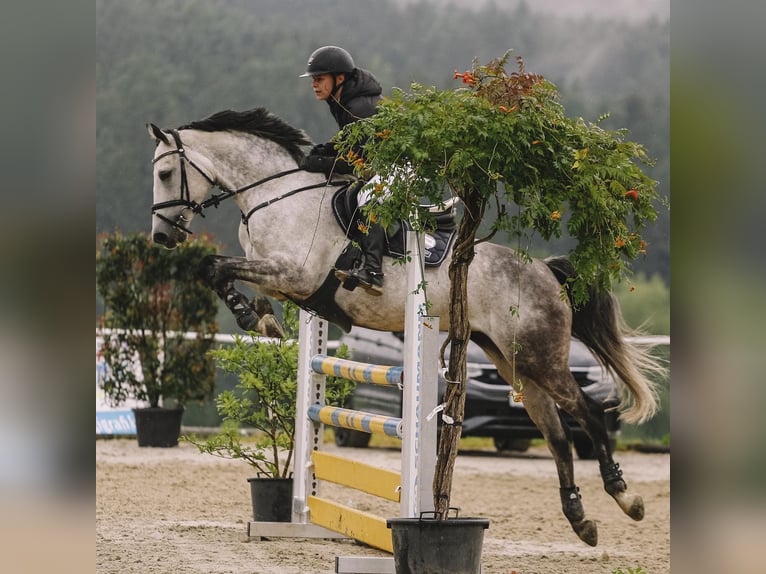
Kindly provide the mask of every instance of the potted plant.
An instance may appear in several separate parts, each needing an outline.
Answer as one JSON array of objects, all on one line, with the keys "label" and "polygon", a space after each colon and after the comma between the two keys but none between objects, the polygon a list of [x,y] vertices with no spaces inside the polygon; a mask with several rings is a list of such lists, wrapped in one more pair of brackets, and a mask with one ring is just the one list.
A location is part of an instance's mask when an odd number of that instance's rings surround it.
[{"label": "potted plant", "polygon": [[103,382],[105,395],[114,407],[130,399],[146,403],[147,407],[134,409],[139,446],[173,447],[177,445],[184,407],[190,400],[203,401],[213,397],[215,368],[213,360],[207,354],[212,347],[217,329],[215,319],[218,308],[217,296],[196,277],[195,271],[199,261],[205,256],[216,252],[215,245],[205,236],[181,244],[178,249],[171,251],[154,244],[146,234],[123,235],[118,232],[99,237],[96,259],[97,290],[103,301],[103,312],[99,319],[103,341],[102,352],[108,373]]},{"label": "potted plant", "polygon": [[[518,72],[505,71],[510,52],[484,66],[474,60],[472,70],[453,74],[465,84],[462,88],[442,90],[413,84],[411,93],[396,89],[390,98],[381,102],[376,115],[349,125],[335,140],[340,153],[346,154],[359,144],[364,146],[364,160],[354,162],[359,173],[377,173],[388,185],[391,195],[382,202],[368,202],[364,209],[384,225],[403,218],[423,227],[429,225],[429,213],[409,213],[422,199],[439,204],[445,188],[461,199],[464,208],[450,263],[449,352],[448,380],[463,382],[446,387],[444,414],[452,420],[462,420],[465,406],[466,352],[471,333],[468,319],[467,278],[476,243],[487,240],[498,231],[506,232],[517,242],[516,249],[525,258],[532,233],[538,233],[545,239],[562,236],[563,213],[568,213],[567,230],[578,244],[570,255],[577,279],[568,286],[576,305],[587,299],[589,285],[606,288],[629,271],[629,263],[647,248],[638,231],[657,217],[655,184],[637,164],[651,164],[642,145],[623,140],[624,131],[611,132],[581,119],[568,118],[557,98],[557,88],[540,75],[526,72],[522,58],[517,58]],[[433,488],[436,522],[447,522],[454,466],[462,427],[444,423],[440,435]],[[489,204],[497,207],[488,237],[477,237]],[[603,237],[614,237],[615,248],[603,248]],[[444,551],[441,555],[451,565],[460,559]],[[588,196],[590,201],[577,201],[572,189]],[[444,545],[426,543],[422,546],[446,549]],[[466,549],[458,545],[456,552],[465,554]]]},{"label": "potted plant", "polygon": [[[236,336],[233,345],[220,347],[210,352],[220,368],[237,376],[239,380],[232,390],[223,391],[216,399],[217,410],[223,418],[222,431],[204,440],[194,435],[184,435],[182,439],[196,446],[202,452],[225,458],[242,460],[252,467],[256,476],[248,479],[252,497],[254,521],[291,521],[292,461],[295,442],[295,428],[298,362],[298,306],[287,301],[283,305],[283,327],[286,339],[265,339],[252,332],[247,336]],[[326,377],[326,399],[328,404],[341,406],[354,387],[354,382],[334,377]],[[341,345],[336,354],[347,357],[347,347]],[[242,433],[253,430],[254,436],[246,438]]]}]

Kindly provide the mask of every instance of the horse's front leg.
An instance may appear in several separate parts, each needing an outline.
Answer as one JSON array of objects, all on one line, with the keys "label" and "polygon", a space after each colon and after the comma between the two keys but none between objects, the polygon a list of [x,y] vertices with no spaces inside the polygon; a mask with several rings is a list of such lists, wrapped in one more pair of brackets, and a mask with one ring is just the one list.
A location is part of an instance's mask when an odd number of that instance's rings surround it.
[{"label": "horse's front leg", "polygon": [[265,336],[282,338],[285,334],[274,316],[270,303],[264,296],[257,297],[251,302],[246,295],[237,290],[234,284],[235,280],[252,280],[252,276],[242,270],[248,270],[247,260],[243,258],[216,256],[212,255],[204,257],[198,268],[198,274],[202,280],[216,292],[234,316],[239,327],[246,331],[253,331]]},{"label": "horse's front leg", "polygon": [[597,546],[598,536],[597,525],[595,521],[586,519],[579,489],[576,485],[574,479],[574,467],[569,432],[562,420],[554,400],[546,394],[535,384],[530,382],[523,387],[523,398],[525,407],[530,417],[536,424],[546,440],[549,449],[553,456],[556,465],[560,487],[560,496],[563,512],[577,536],[588,545]]}]

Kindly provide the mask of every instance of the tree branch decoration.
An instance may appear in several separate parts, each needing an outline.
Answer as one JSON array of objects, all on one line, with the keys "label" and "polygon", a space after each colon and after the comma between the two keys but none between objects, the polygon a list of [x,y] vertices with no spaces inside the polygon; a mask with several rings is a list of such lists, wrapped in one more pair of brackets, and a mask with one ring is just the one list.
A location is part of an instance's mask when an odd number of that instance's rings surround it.
[{"label": "tree branch decoration", "polygon": [[[367,202],[365,209],[385,226],[398,219],[407,217],[418,230],[430,225],[429,213],[417,208],[422,203],[442,203],[447,195],[458,195],[464,208],[450,266],[450,361],[447,379],[461,383],[447,385],[445,414],[455,423],[442,425],[434,489],[436,510],[446,513],[465,400],[466,350],[470,335],[466,281],[480,225],[490,201],[498,206],[496,218],[491,223],[490,236],[499,231],[507,232],[516,245],[525,246],[534,233],[546,240],[561,236],[564,230],[577,241],[569,256],[576,275],[566,286],[575,306],[587,301],[589,284],[604,290],[631,273],[630,262],[648,251],[640,232],[657,218],[657,205],[667,203],[656,193],[656,183],[644,173],[641,166],[654,165],[643,146],[625,139],[626,130],[609,131],[592,122],[566,116],[555,86],[541,75],[528,72],[521,57],[516,58],[517,71],[506,71],[511,52],[482,66],[475,59],[471,70],[453,73],[463,84],[455,89],[439,89],[412,83],[410,92],[397,89],[380,103],[377,115],[350,124],[336,138],[336,148],[353,162],[359,175],[380,174],[390,194],[379,184],[370,188],[384,200]],[[357,145],[363,145],[363,158],[350,154]],[[529,254],[521,248],[522,260],[529,260]]]}]

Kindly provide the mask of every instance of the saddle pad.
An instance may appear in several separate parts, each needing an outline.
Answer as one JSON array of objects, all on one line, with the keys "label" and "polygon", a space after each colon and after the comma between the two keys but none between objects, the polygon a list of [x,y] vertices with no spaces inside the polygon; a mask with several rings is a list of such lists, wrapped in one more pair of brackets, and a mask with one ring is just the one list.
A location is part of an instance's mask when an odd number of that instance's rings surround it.
[{"label": "saddle pad", "polygon": [[[454,219],[443,215],[437,218],[437,223],[440,227],[424,235],[424,250],[423,258],[425,266],[438,266],[443,262],[454,240],[456,229]],[[356,226],[352,224],[356,208],[356,198],[347,197],[350,186],[344,186],[335,193],[332,200],[333,212],[339,225],[346,236],[353,240],[355,239]],[[403,220],[386,230],[386,255],[396,258],[405,257],[407,250],[405,229],[408,229],[408,224]],[[358,191],[358,187],[350,191],[354,195]]]}]

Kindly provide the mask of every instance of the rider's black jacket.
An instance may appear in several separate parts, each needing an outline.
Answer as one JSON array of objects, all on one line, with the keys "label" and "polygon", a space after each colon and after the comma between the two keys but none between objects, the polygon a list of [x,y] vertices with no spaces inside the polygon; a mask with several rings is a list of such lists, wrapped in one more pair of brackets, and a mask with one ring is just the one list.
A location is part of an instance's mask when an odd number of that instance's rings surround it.
[{"label": "rider's black jacket", "polygon": [[[339,102],[332,98],[327,99],[332,115],[341,129],[347,125],[361,119],[369,117],[375,114],[377,110],[377,104],[381,98],[382,90],[381,85],[371,73],[358,67],[353,73],[347,75],[342,88]],[[353,173],[353,167],[343,159],[338,157],[331,142],[315,146],[301,164],[301,168],[311,171],[322,172],[329,176],[331,172],[339,174],[349,174]]]}]

